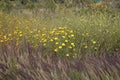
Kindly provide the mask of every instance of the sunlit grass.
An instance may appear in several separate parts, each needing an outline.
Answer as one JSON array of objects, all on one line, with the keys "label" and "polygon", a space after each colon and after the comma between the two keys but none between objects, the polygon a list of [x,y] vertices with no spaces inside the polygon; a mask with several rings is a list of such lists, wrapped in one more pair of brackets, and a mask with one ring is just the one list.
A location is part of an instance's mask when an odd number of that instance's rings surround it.
[{"label": "sunlit grass", "polygon": [[62,15],[56,16],[52,18],[50,17],[46,18],[30,17],[18,15],[8,14],[1,12],[0,15],[0,44],[2,44],[9,45],[11,41],[14,45],[18,46],[19,45],[23,42],[23,39],[25,39],[35,48],[36,48],[41,45],[48,49],[47,50],[52,52],[60,56],[65,56],[70,57],[81,56],[81,54],[89,54],[87,55],[108,53],[110,52],[112,53],[120,50],[119,43],[120,45],[120,39],[119,34],[120,36],[119,28],[120,22],[119,24],[120,17],[119,13],[111,13],[105,12],[103,13],[98,10],[99,11],[95,10],[97,11],[93,11],[92,14],[84,14],[80,16],[71,15],[65,16]]},{"label": "sunlit grass", "polygon": [[63,14],[59,13],[52,16],[43,16],[35,15],[37,16],[27,15],[21,14],[19,15],[14,13],[8,14],[9,13],[0,12],[0,79],[2,80],[6,80],[10,79],[15,80],[19,79],[28,80],[32,79],[39,80],[47,80],[52,79],[57,80],[85,80],[89,79],[100,80],[119,80],[120,78],[119,74],[120,74],[119,70],[120,66],[119,61],[120,57],[119,53],[120,49],[120,13],[118,12],[107,11],[105,8],[104,10],[94,9],[90,10],[86,8],[81,12],[77,14],[71,13],[73,11],[69,11],[68,10],[67,15],[63,13]]}]

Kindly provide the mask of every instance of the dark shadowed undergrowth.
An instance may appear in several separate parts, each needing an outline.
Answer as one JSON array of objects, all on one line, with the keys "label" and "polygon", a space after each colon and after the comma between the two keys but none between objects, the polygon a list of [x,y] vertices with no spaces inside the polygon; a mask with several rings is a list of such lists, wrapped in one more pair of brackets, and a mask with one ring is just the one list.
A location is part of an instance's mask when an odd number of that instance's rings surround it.
[{"label": "dark shadowed undergrowth", "polygon": [[107,54],[96,56],[93,55],[89,56],[84,56],[80,59],[76,58],[72,58],[60,57],[56,56],[56,54],[49,52],[49,54],[47,54],[46,49],[42,46],[40,46],[36,49],[32,48],[27,42],[24,42],[24,45],[22,44],[16,47],[17,46],[11,46],[14,44],[12,44],[8,46],[2,45],[2,47],[0,49],[0,80],[119,80],[120,78],[120,56],[119,52],[115,54]]}]

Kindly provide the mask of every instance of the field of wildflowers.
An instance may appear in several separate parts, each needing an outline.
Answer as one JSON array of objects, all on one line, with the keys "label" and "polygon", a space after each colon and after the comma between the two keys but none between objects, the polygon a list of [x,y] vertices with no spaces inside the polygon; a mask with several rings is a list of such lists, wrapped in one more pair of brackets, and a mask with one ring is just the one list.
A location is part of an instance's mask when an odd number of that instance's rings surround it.
[{"label": "field of wildflowers", "polygon": [[[19,79],[26,80],[62,80],[60,79],[67,80],[119,80],[120,78],[120,54],[119,56],[120,48],[120,13],[118,12],[107,11],[107,9],[104,11],[95,10],[87,11],[87,9],[83,9],[85,13],[81,12],[79,16],[79,14],[73,15],[70,10],[67,15],[63,14],[56,14],[53,16],[45,16],[45,17],[37,15],[38,16],[31,15],[17,14],[13,13],[9,14],[8,13],[0,12],[0,53],[1,57],[0,62],[0,79],[3,80],[21,80]],[[99,65],[97,67],[96,64],[97,64]],[[98,64],[99,62],[102,64]]]},{"label": "field of wildflowers", "polygon": [[0,45],[10,45],[11,43],[15,45],[16,46],[20,46],[18,45],[22,44],[24,39],[29,43],[30,43],[32,47],[37,48],[40,46],[43,46],[50,51],[57,54],[57,55],[74,57],[78,55],[80,56],[82,54],[86,54],[90,55],[95,54],[112,53],[116,52],[120,50],[120,39],[119,34],[120,36],[119,28],[120,22],[119,24],[120,17],[119,13],[117,14],[118,13],[111,14],[106,12],[106,13],[99,12],[97,13],[93,13],[88,15],[84,15],[77,17],[73,16],[69,17],[67,16],[63,17],[63,16],[57,18],[53,18],[51,21],[51,18],[43,19],[44,21],[41,20],[35,17],[19,16],[11,14],[0,13]]}]

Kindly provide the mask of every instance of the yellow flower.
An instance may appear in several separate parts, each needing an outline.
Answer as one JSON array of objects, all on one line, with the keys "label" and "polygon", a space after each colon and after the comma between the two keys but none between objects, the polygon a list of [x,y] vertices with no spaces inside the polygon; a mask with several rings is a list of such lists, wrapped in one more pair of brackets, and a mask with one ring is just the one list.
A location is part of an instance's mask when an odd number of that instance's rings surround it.
[{"label": "yellow flower", "polygon": [[47,42],[47,39],[44,39],[43,42]]},{"label": "yellow flower", "polygon": [[12,34],[8,34],[8,36],[12,36]]},{"label": "yellow flower", "polygon": [[0,40],[0,42],[5,42],[2,40]]},{"label": "yellow flower", "polygon": [[59,46],[59,49],[63,48],[61,47],[63,46]]},{"label": "yellow flower", "polygon": [[68,37],[71,38],[70,34]]},{"label": "yellow flower", "polygon": [[70,44],[74,47],[76,45],[73,43]]},{"label": "yellow flower", "polygon": [[65,43],[62,43],[62,46],[65,46]]},{"label": "yellow flower", "polygon": [[96,44],[96,41],[92,41],[93,44]]},{"label": "yellow flower", "polygon": [[74,56],[77,56],[77,53],[74,53]]},{"label": "yellow flower", "polygon": [[44,43],[43,46],[46,46],[46,43]]},{"label": "yellow flower", "polygon": [[34,31],[30,31],[31,35],[33,32]]},{"label": "yellow flower", "polygon": [[73,33],[73,30],[71,30],[70,33]]},{"label": "yellow flower", "polygon": [[77,55],[78,54],[74,53],[73,58],[77,57]]},{"label": "yellow flower", "polygon": [[69,34],[65,32],[64,34],[67,35]]},{"label": "yellow flower", "polygon": [[37,34],[33,35],[35,38],[39,38],[37,37],[40,35]]},{"label": "yellow flower", "polygon": [[97,47],[94,47],[95,50],[97,50]]},{"label": "yellow flower", "polygon": [[59,50],[57,48],[53,50],[56,52]]},{"label": "yellow flower", "polygon": [[73,47],[71,46],[67,47],[71,49]]},{"label": "yellow flower", "polygon": [[62,38],[65,38],[65,36],[62,36]]},{"label": "yellow flower", "polygon": [[58,40],[57,36],[56,38],[55,36],[54,40]]},{"label": "yellow flower", "polygon": [[50,39],[51,42],[53,42],[53,39]]},{"label": "yellow flower", "polygon": [[66,56],[69,57],[70,56],[67,52]]},{"label": "yellow flower", "polygon": [[47,35],[43,33],[42,36],[43,36]]},{"label": "yellow flower", "polygon": [[6,38],[7,40],[7,36],[3,36],[5,40]]},{"label": "yellow flower", "polygon": [[82,36],[85,36],[85,34],[82,34]]},{"label": "yellow flower", "polygon": [[14,34],[17,34],[17,31],[14,31]]},{"label": "yellow flower", "polygon": [[74,37],[74,34],[71,34],[71,37]]},{"label": "yellow flower", "polygon": [[89,33],[86,33],[87,36],[89,36]]},{"label": "yellow flower", "polygon": [[23,32],[20,31],[19,33],[21,34]]},{"label": "yellow flower", "polygon": [[61,33],[64,33],[66,31],[62,30]]},{"label": "yellow flower", "polygon": [[88,48],[87,44],[86,46],[85,44],[84,48]]},{"label": "yellow flower", "polygon": [[24,35],[22,33],[18,35],[21,37]]},{"label": "yellow flower", "polygon": [[66,44],[68,41],[69,40],[65,40]]},{"label": "yellow flower", "polygon": [[52,34],[55,32],[55,31],[54,30],[49,33]]},{"label": "yellow flower", "polygon": [[59,32],[55,34],[57,35],[61,34],[59,33]]},{"label": "yellow flower", "polygon": [[43,30],[46,30],[46,27],[43,27]]},{"label": "yellow flower", "polygon": [[59,29],[64,29],[61,27],[59,27]]},{"label": "yellow flower", "polygon": [[58,42],[55,43],[56,45],[60,43]]}]

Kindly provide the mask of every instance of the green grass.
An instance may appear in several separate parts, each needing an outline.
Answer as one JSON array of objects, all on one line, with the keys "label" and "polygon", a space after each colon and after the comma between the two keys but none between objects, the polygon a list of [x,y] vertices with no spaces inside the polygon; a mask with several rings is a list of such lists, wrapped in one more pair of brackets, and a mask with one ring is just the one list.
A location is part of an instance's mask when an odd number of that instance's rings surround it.
[{"label": "green grass", "polygon": [[26,80],[47,80],[51,79],[58,80],[64,79],[62,80],[88,80],[86,79],[93,80],[119,80],[120,78],[120,71],[119,73],[120,65],[119,61],[120,57],[119,55],[120,47],[120,33],[119,29],[120,23],[119,24],[120,18],[120,13],[118,12],[114,12],[106,8],[100,8],[96,9],[92,8],[87,8],[83,9],[79,12],[73,12],[73,9],[66,9],[66,8],[58,12],[49,14],[50,13],[40,14],[29,14],[29,12],[20,14],[16,13],[10,13],[0,12],[0,68],[0,79],[5,80],[15,80],[19,79]]},{"label": "green grass", "polygon": [[[102,54],[113,53],[119,51],[120,49],[119,44],[120,46],[120,39],[119,34],[120,36],[119,28],[120,22],[119,24],[120,17],[120,13],[118,12],[113,12],[107,9],[103,9],[101,12],[99,9],[97,10],[92,9],[90,10],[86,8],[86,10],[80,10],[84,12],[77,13],[79,14],[77,15],[73,15],[74,13],[70,10],[65,10],[59,13],[57,13],[53,15],[44,17],[42,16],[36,15],[38,16],[34,16],[34,14],[27,16],[21,15],[7,14],[1,13],[1,42],[3,42],[5,37],[11,38],[11,41],[14,40],[19,43],[21,43],[21,41],[23,38],[23,37],[28,40],[28,42],[34,46],[36,46],[36,47],[42,44],[47,45],[46,48],[47,48],[53,51],[55,48],[60,46],[66,42],[63,41],[68,40],[69,40],[69,42],[65,44],[65,48],[56,54],[63,55],[62,53],[67,54],[72,54],[74,53],[78,55],[85,54],[92,55],[96,54],[97,55]],[[76,44],[75,45],[73,50],[66,48],[72,43]],[[52,38],[54,41],[49,42]],[[58,38],[58,40],[54,40],[54,38]],[[59,46],[56,46],[55,43],[59,45]],[[83,14],[81,13],[86,12]],[[65,53],[63,52],[68,51]],[[8,40],[4,41],[7,42],[7,41]],[[65,13],[70,13],[68,14]],[[7,35],[6,33],[7,30]],[[8,35],[13,35],[11,36]],[[70,36],[72,35],[73,37]]]}]

